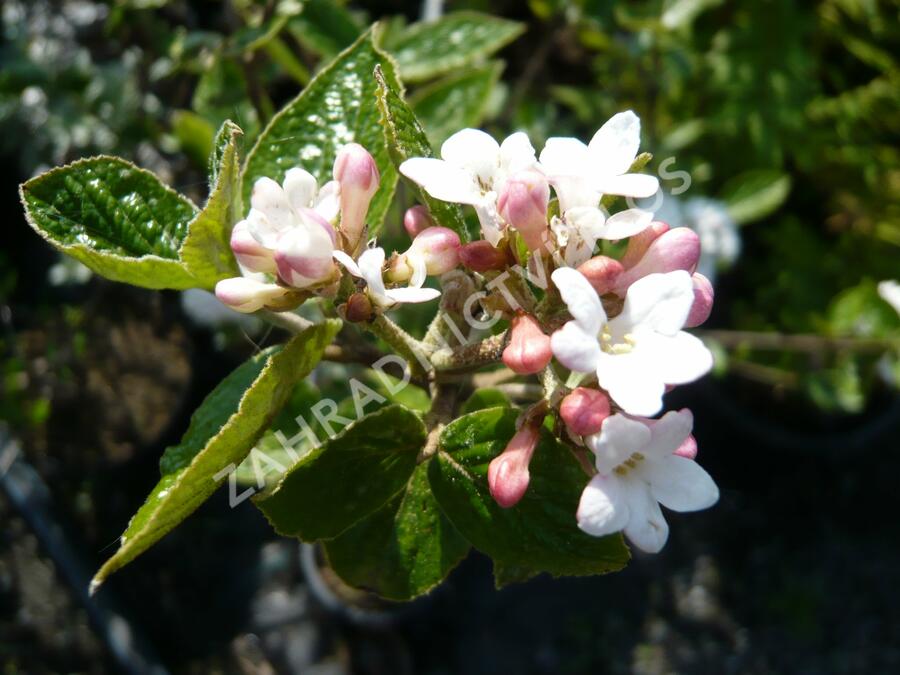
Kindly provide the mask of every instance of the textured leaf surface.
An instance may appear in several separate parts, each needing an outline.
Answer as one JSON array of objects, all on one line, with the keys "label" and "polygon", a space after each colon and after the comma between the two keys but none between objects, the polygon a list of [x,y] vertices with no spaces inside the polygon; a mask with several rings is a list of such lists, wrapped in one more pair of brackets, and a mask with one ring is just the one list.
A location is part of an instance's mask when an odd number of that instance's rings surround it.
[{"label": "textured leaf surface", "polygon": [[501,452],[515,431],[516,409],[494,408],[466,415],[447,426],[441,437],[440,450],[429,469],[429,480],[439,504],[459,532],[477,548],[492,557],[500,568],[497,574],[498,584],[521,579],[539,572],[548,572],[554,575],[587,575],[620,570],[630,558],[620,534],[601,538],[590,537],[577,528],[575,516],[580,494],[589,480],[568,449],[544,430],[530,466],[531,480],[528,491],[517,505],[508,509],[500,508],[490,495],[486,477],[489,462]]},{"label": "textured leaf surface", "polygon": [[392,43],[392,54],[396,58],[402,79],[407,82],[417,82],[464,67],[497,51],[520,35],[525,28],[522,24],[481,13],[464,11],[449,14],[433,22],[413,24]]},{"label": "textured leaf surface", "polygon": [[279,534],[298,537],[305,541],[333,538],[382,506],[404,487],[416,465],[416,459],[425,439],[425,426],[414,413],[398,405],[392,405],[359,420],[302,458],[272,491],[256,496],[254,501]]},{"label": "textured leaf surface", "polygon": [[321,185],[332,178],[333,163],[339,149],[350,142],[360,143],[373,155],[381,175],[381,186],[372,201],[367,215],[371,233],[377,231],[389,205],[397,181],[397,172],[389,157],[375,102],[376,84],[372,74],[376,66],[381,66],[387,81],[396,89],[399,85],[390,59],[375,46],[371,29],[321,71],[301,93],[275,116],[259,137],[246,162],[243,178],[243,200],[248,203],[253,182],[264,176],[280,182],[289,168],[301,166],[315,176]]},{"label": "textured leaf surface", "polygon": [[368,589],[387,599],[404,601],[426,593],[439,584],[465,556],[470,545],[456,530],[440,510],[430,488],[427,477],[427,463],[416,468],[405,489],[381,508],[353,526],[338,537],[325,543],[326,554],[331,567],[347,584]]},{"label": "textured leaf surface", "polygon": [[120,548],[98,571],[92,583],[94,590],[111,574],[132,560],[160,539],[203,503],[227,477],[222,472],[243,459],[279,411],[296,383],[311,371],[340,328],[340,320],[330,320],[302,331],[282,348],[274,347],[259,354],[242,365],[222,381],[204,401],[192,417],[191,423],[180,444],[167,449],[160,462],[162,477],[143,505],[133,517],[120,541]]},{"label": "textured leaf surface", "polygon": [[427,132],[428,138],[432,146],[437,148],[451,135],[460,129],[479,127],[482,122],[493,91],[503,69],[502,63],[494,62],[487,65],[469,69],[448,76],[417,91],[410,101],[410,105]]},{"label": "textured leaf surface", "polygon": [[[391,157],[398,166],[407,159],[417,157],[433,157],[433,153],[428,137],[414,113],[382,72],[375,72],[378,85],[378,107],[381,113],[384,135]],[[421,202],[426,205],[435,221],[440,225],[453,229],[466,241],[468,237],[462,210],[459,205],[442,201],[432,197],[418,185],[410,182]]]}]

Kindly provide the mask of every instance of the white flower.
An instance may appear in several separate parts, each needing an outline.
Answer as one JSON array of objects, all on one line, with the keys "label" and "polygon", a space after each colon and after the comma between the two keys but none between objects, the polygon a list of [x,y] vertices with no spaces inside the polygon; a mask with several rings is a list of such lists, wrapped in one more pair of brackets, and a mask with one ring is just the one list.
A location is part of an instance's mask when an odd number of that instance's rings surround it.
[{"label": "white flower", "polygon": [[497,211],[498,196],[509,176],[519,171],[536,166],[535,151],[526,134],[519,132],[513,134],[499,144],[487,133],[474,129],[463,129],[447,139],[441,147],[441,159],[429,158],[414,158],[404,161],[400,166],[401,173],[423,187],[432,197],[445,201],[473,205],[479,218],[484,236],[492,245],[496,245],[502,237],[502,230],[505,224]]},{"label": "white flower", "polygon": [[386,309],[398,303],[417,303],[432,300],[440,295],[439,290],[421,287],[425,279],[425,271],[424,266],[414,274],[408,287],[402,288],[386,289],[382,275],[385,259],[385,251],[381,248],[371,248],[366,250],[360,255],[358,262],[342,251],[336,249],[333,253],[334,257],[354,276],[364,279],[367,285],[367,293],[374,304]]},{"label": "white flower", "polygon": [[696,380],[712,367],[712,355],[699,339],[682,331],[694,299],[693,285],[689,274],[684,271],[650,274],[633,283],[628,289],[622,312],[611,320],[607,318],[600,299],[585,277],[573,268],[558,268],[551,276],[573,318],[552,336],[551,344],[554,355],[568,368],[581,372],[596,371],[599,385],[628,413],[649,416],[660,412],[666,384],[681,384]]},{"label": "white flower", "polygon": [[582,494],[577,513],[578,527],[590,535],[602,536],[622,531],[637,548],[650,553],[660,552],[668,538],[668,526],[660,509],[660,504],[674,511],[687,512],[708,508],[718,501],[719,491],[709,474],[693,460],[674,454],[692,431],[693,417],[689,410],[670,411],[659,420],[640,419],[618,414],[604,420],[601,431],[585,439],[587,445],[594,453],[598,474],[593,477]]},{"label": "white flower", "polygon": [[885,280],[878,283],[877,288],[877,292],[882,299],[889,304],[900,314],[900,284],[895,280]]},{"label": "white flower", "polygon": [[550,228],[556,236],[557,244],[560,248],[565,248],[564,259],[568,267],[577,267],[593,256],[594,249],[599,239],[618,240],[632,236],[646,229],[653,220],[653,213],[639,209],[628,209],[607,217],[603,209],[594,206],[580,206],[571,208],[565,212],[563,218],[554,217],[551,221]]},{"label": "white flower", "polygon": [[318,217],[314,220],[323,220],[332,225],[336,221],[339,210],[339,187],[337,181],[330,181],[319,190],[314,176],[300,168],[293,168],[287,171],[282,186],[270,178],[260,178],[255,182],[251,196],[251,208],[246,219],[249,231],[259,243],[268,248],[275,249],[279,236],[301,224],[302,216],[305,209],[312,209]]}]

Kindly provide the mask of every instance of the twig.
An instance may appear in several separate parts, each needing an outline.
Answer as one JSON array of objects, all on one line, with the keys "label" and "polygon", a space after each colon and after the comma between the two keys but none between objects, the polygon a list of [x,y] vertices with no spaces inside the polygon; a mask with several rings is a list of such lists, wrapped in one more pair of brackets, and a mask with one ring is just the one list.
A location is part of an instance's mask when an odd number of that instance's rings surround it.
[{"label": "twig", "polygon": [[493,363],[499,360],[508,340],[508,330],[499,334],[489,337],[479,342],[451,349],[441,349],[434,352],[430,358],[436,370],[458,371],[473,370],[485,365]]},{"label": "twig", "polygon": [[846,337],[832,337],[813,334],[785,334],[773,332],[736,331],[724,330],[704,330],[694,333],[699,337],[717,342],[724,346],[733,348],[743,346],[764,350],[782,350],[814,352],[825,350],[847,350],[878,353],[886,350],[900,347],[900,340],[890,339]]},{"label": "twig", "polygon": [[268,310],[258,310],[255,315],[267,322],[294,334],[298,333],[314,325],[312,322],[292,312],[276,312]]}]

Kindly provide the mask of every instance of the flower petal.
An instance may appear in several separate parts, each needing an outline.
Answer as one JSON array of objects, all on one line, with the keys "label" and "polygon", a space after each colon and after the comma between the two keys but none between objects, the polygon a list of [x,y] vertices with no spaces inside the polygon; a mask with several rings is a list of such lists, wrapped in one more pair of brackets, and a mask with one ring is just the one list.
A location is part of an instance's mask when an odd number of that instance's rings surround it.
[{"label": "flower petal", "polygon": [[499,167],[500,146],[490,135],[481,130],[468,128],[460,131],[449,137],[441,146],[441,158],[451,165],[464,170],[483,181],[487,185],[491,185]]},{"label": "flower petal", "polygon": [[482,195],[471,174],[467,171],[444,161],[432,158],[413,158],[405,161],[401,164],[399,170],[403,175],[420,185],[433,197],[442,201],[455,202],[466,204],[475,204],[480,202]]},{"label": "flower petal", "polygon": [[342,250],[334,250],[331,255],[354,276],[358,277],[362,277],[362,272],[354,259]]},{"label": "flower petal", "polygon": [[596,337],[607,318],[600,299],[588,280],[577,270],[567,267],[563,267],[554,271],[551,277],[568,309],[571,315],[586,333],[592,336],[592,341],[596,342]]},{"label": "flower petal", "polygon": [[540,163],[543,170],[551,179],[556,176],[581,176],[588,173],[590,157],[587,146],[578,139],[567,137],[554,137],[548,139],[540,155]]},{"label": "flower petal", "polygon": [[611,216],[606,220],[604,230],[598,236],[604,239],[613,240],[625,239],[641,232],[649,226],[653,219],[654,213],[634,208],[619,212]]},{"label": "flower petal", "polygon": [[604,194],[627,196],[637,198],[647,198],[652,196],[659,190],[659,182],[656,177],[644,174],[626,174],[618,176],[604,176],[597,179],[593,184],[595,188]]},{"label": "flower petal", "polygon": [[642,452],[649,458],[662,458],[673,454],[690,435],[693,425],[693,413],[688,409],[683,409],[679,411],[670,411],[657,420],[645,420],[644,422],[650,428],[652,436],[648,444]]},{"label": "flower petal", "polygon": [[358,265],[362,276],[365,280],[368,288],[370,292],[381,296],[385,295],[385,288],[382,276],[382,271],[385,259],[385,252],[380,246],[363,251],[358,260]]},{"label": "flower petal", "polygon": [[597,372],[598,382],[602,388],[606,389],[615,402],[627,413],[647,417],[657,414],[662,407],[662,397],[665,392],[665,384],[654,370],[655,362],[649,362],[634,352],[614,355],[601,351],[598,358]]},{"label": "flower petal", "polygon": [[317,191],[317,183],[315,177],[307,171],[301,168],[292,168],[287,171],[283,183],[283,189],[289,203],[295,211],[311,206],[316,195]]},{"label": "flower petal", "polygon": [[419,288],[423,285],[427,275],[427,265],[425,256],[415,251],[412,251],[406,255],[407,264],[412,268],[413,272],[408,284],[410,287]]},{"label": "flower petal", "polygon": [[596,170],[603,175],[617,176],[626,173],[636,158],[640,143],[640,120],[634,112],[629,110],[615,115],[602,125],[592,138],[588,146]]},{"label": "flower petal", "polygon": [[656,333],[641,335],[635,350],[651,369],[655,371],[660,380],[666,384],[683,384],[697,380],[711,370],[713,363],[713,355],[702,341],[686,332],[682,331],[673,336],[666,336]]},{"label": "flower petal", "polygon": [[629,481],[627,497],[630,513],[629,521],[623,532],[635,547],[648,553],[658,553],[664,546],[668,537],[669,528],[656,500],[651,493],[649,486],[641,481]]},{"label": "flower petal", "polygon": [[558,360],[569,369],[580,372],[591,372],[595,370],[602,352],[594,334],[586,333],[577,321],[570,321],[551,336],[551,350]]},{"label": "flower petal", "polygon": [[627,502],[621,498],[620,480],[615,476],[603,476],[598,474],[594,476],[585,488],[581,496],[576,516],[579,528],[588,534],[594,536],[605,536],[622,530],[628,522],[629,512]]},{"label": "flower petal", "polygon": [[634,282],[628,288],[622,312],[609,322],[611,330],[617,334],[633,333],[638,330],[652,330],[666,335],[673,336],[680,331],[686,321],[694,299],[693,286],[689,272],[682,270],[672,272],[650,274]]},{"label": "flower petal", "polygon": [[673,511],[682,512],[696,511],[708,508],[719,500],[719,490],[712,478],[696,461],[672,454],[641,466],[641,474],[650,484],[650,489],[654,499]]},{"label": "flower petal", "polygon": [[508,175],[532,167],[537,163],[534,148],[525,132],[516,132],[506,138],[501,144],[499,149],[500,157],[500,165]]},{"label": "flower petal", "polygon": [[429,288],[404,287],[406,288],[387,289],[384,294],[396,303],[419,303],[432,300],[440,296],[440,290]]},{"label": "flower petal", "polygon": [[615,414],[604,420],[600,432],[585,438],[586,445],[595,455],[595,466],[601,474],[608,475],[620,464],[630,457],[635,452],[639,452],[651,441],[652,431],[644,424],[621,414]]},{"label": "flower petal", "polygon": [[294,222],[294,214],[283,189],[278,183],[268,177],[261,177],[254,183],[251,194],[251,208],[263,212],[273,228],[278,231],[282,231],[292,226]]}]

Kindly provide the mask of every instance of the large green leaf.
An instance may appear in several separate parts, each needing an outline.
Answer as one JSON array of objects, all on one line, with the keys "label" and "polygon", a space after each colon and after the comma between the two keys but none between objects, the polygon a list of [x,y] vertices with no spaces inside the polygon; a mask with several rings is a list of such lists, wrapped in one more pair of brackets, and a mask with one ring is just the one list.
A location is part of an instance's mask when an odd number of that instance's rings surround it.
[{"label": "large green leaf", "polygon": [[578,529],[575,516],[581,493],[589,479],[566,446],[556,440],[544,429],[530,466],[531,480],[525,496],[516,506],[506,509],[499,507],[491,496],[486,478],[489,462],[502,451],[514,433],[518,411],[507,408],[493,408],[463,416],[447,426],[441,436],[440,449],[429,470],[429,481],[440,506],[460,533],[476,547],[493,558],[497,566],[496,576],[499,583],[526,578],[537,572],[548,572],[554,575],[583,575],[604,573],[621,569],[628,561],[629,555],[620,535],[597,538],[589,536]]},{"label": "large green leaf", "polygon": [[[381,113],[384,135],[391,157],[398,166],[405,160],[415,157],[433,157],[433,152],[425,132],[415,115],[397,91],[391,85],[383,73],[377,70],[375,75],[378,85],[378,107]],[[453,229],[466,241],[468,237],[462,210],[458,204],[441,201],[432,197],[417,184],[411,183],[418,195],[421,202],[426,205],[435,221],[440,225]]]},{"label": "large green leaf", "polygon": [[369,30],[316,76],[304,90],[278,113],[260,135],[247,158],[243,176],[243,195],[247,203],[254,181],[263,176],[281,182],[289,168],[301,166],[315,176],[321,185],[332,178],[333,164],[338,150],[347,143],[356,142],[364,146],[374,157],[381,176],[381,186],[372,201],[367,215],[371,233],[377,231],[389,205],[397,181],[397,172],[390,159],[375,104],[376,84],[372,74],[379,65],[391,87],[400,88],[391,61],[375,44],[372,30]]},{"label": "large green leaf", "polygon": [[246,362],[227,377],[210,393],[192,417],[190,426],[179,445],[168,448],[160,462],[162,478],[130,522],[120,541],[120,548],[100,569],[91,583],[95,590],[109,575],[128,563],[160,539],[202,504],[226,478],[228,467],[239,464],[272,421],[299,380],[305,377],[319,361],[326,346],[331,343],[341,326],[340,320],[328,320],[301,332],[283,347],[270,348]]},{"label": "large green leaf", "polygon": [[417,82],[467,66],[497,51],[520,35],[524,30],[523,24],[472,11],[464,11],[449,14],[433,22],[413,24],[392,43],[392,54],[396,58],[403,82]]},{"label": "large green leaf", "polygon": [[352,15],[343,7],[331,0],[306,0],[303,4],[302,12],[290,20],[288,28],[300,44],[307,49],[326,58],[332,58],[355,41],[361,33],[361,28]]},{"label": "large green leaf", "polygon": [[497,61],[488,64],[454,73],[434,83],[420,89],[410,99],[410,105],[426,130],[430,143],[436,148],[453,133],[463,128],[480,126],[482,122],[493,91],[503,69],[503,65]]},{"label": "large green leaf", "polygon": [[416,466],[416,459],[425,439],[425,426],[415,414],[399,405],[392,405],[364,417],[301,458],[288,472],[274,489],[255,497],[254,501],[279,534],[298,537],[305,541],[333,538],[382,506],[402,489]]},{"label": "large green leaf", "polygon": [[734,177],[723,188],[721,197],[726,202],[728,213],[737,224],[742,225],[761,219],[771,214],[781,206],[788,196],[791,186],[790,176],[776,170],[751,170]]},{"label": "large green leaf", "polygon": [[348,584],[369,589],[383,597],[394,600],[408,600],[426,593],[439,584],[465,556],[470,545],[456,530],[440,510],[428,484],[426,463],[416,468],[405,489],[381,508],[353,526],[338,537],[325,543],[326,555],[333,570]]}]

